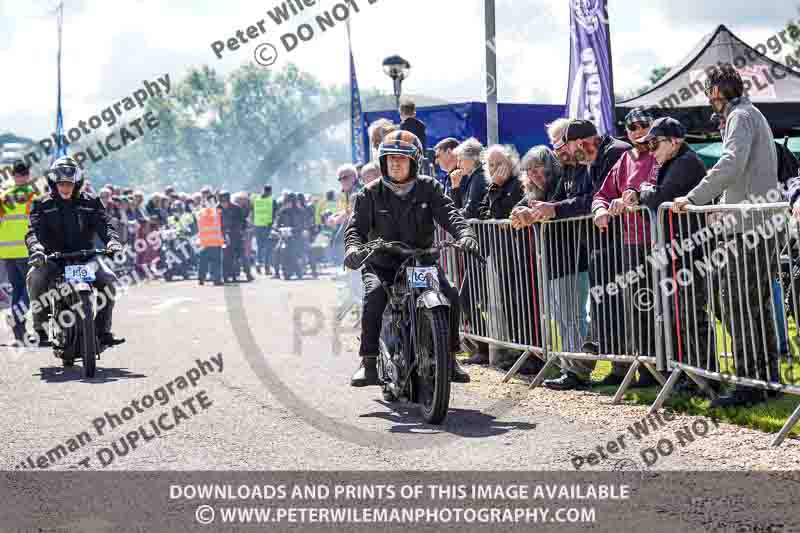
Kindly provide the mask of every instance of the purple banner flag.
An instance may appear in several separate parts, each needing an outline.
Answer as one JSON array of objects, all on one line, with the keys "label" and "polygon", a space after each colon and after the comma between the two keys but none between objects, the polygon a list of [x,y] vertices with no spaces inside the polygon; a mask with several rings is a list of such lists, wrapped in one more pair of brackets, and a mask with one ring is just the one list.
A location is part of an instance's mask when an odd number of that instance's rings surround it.
[{"label": "purple banner flag", "polygon": [[569,0],[571,41],[570,52],[570,67],[566,108],[569,117],[591,120],[597,127],[601,134],[614,134],[614,99],[609,25],[606,0]]},{"label": "purple banner flag", "polygon": [[364,147],[368,146],[367,133],[364,121],[359,90],[352,51],[352,45],[350,39],[350,27],[348,19],[347,24],[348,43],[350,58],[350,76],[351,98],[351,142],[352,162],[357,165],[368,162],[369,157],[365,155],[365,151]]}]

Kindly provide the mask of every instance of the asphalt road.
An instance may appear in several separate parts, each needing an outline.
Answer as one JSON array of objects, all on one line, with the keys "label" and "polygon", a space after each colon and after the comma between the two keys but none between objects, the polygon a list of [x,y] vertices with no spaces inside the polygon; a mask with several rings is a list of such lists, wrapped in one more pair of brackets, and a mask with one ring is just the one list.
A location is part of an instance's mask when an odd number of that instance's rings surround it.
[{"label": "asphalt road", "polygon": [[[21,353],[4,347],[0,353],[4,366],[0,379],[0,434],[4,435],[0,468],[9,469],[31,464],[50,469],[203,470],[233,469],[286,470],[502,470],[571,469],[571,457],[587,453],[617,434],[510,401],[499,401],[481,393],[481,383],[454,386],[449,415],[444,426],[427,426],[410,406],[385,404],[377,387],[355,389],[348,386],[348,378],[357,365],[353,331],[334,332],[332,317],[338,290],[330,278],[290,282],[259,277],[256,282],[227,287],[197,286],[196,281],[154,282],[132,289],[116,306],[114,331],[128,342],[101,355],[96,379],[82,380],[79,366],[64,370],[48,349],[35,349]],[[685,454],[658,464],[672,468],[702,468],[704,459]],[[610,460],[599,468],[619,468]]]}]

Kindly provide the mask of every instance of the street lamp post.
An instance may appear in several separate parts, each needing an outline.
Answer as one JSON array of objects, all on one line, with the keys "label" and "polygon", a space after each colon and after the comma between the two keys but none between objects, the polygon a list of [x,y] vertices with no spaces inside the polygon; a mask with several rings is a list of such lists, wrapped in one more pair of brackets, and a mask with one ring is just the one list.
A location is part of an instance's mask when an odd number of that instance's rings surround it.
[{"label": "street lamp post", "polygon": [[403,80],[407,78],[410,71],[411,66],[408,61],[397,55],[393,55],[383,60],[383,69],[386,75],[390,77],[393,81],[394,92],[396,99],[397,106],[399,109],[399,102],[401,94]]}]

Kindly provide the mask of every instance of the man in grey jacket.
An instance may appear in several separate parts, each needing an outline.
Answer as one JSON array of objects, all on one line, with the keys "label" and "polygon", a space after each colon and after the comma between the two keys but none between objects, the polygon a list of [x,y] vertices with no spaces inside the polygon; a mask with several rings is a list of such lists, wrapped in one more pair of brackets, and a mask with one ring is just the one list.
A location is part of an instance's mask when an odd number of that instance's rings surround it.
[{"label": "man in grey jacket", "polygon": [[[685,212],[688,205],[707,205],[720,195],[722,204],[736,204],[758,198],[771,198],[777,189],[777,159],[772,132],[766,119],[744,94],[744,84],[738,72],[731,65],[727,64],[713,70],[706,81],[706,94],[715,112],[722,114],[727,119],[722,156],[701,182],[686,195],[675,199],[673,210]],[[743,237],[763,223],[764,218],[756,214],[742,216],[736,233],[728,237],[725,248],[726,261],[717,277],[721,286],[722,313],[728,331],[732,338],[736,376],[775,382],[779,380],[776,332],[772,314],[771,282],[776,270],[773,238],[747,239]],[[767,397],[762,391],[737,387],[729,395],[718,398],[711,407],[738,406],[764,401]]]}]

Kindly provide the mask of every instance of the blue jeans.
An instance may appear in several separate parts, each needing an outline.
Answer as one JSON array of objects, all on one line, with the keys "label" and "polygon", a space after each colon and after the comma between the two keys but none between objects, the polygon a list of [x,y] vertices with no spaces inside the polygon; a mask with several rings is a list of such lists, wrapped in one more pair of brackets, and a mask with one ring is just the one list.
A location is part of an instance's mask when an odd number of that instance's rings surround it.
[{"label": "blue jeans", "polygon": [[776,328],[779,352],[782,354],[789,354],[789,349],[787,335],[783,319],[784,313],[784,293],[780,283],[778,280],[773,280],[772,284],[773,292],[773,302],[776,320]]},{"label": "blue jeans", "polygon": [[[13,309],[21,307],[26,310],[29,306],[29,296],[26,283],[26,277],[29,269],[28,262],[28,258],[6,259],[2,259],[7,273],[8,281],[12,288],[12,299],[11,304]],[[24,331],[24,323],[20,324],[14,324],[14,336],[20,339]],[[12,320],[14,315],[12,311]]]},{"label": "blue jeans", "polygon": [[198,278],[200,282],[205,281],[207,272],[212,280],[216,282],[222,281],[222,262],[223,260],[221,247],[208,247],[201,250],[199,254],[199,259]]},{"label": "blue jeans", "polygon": [[[561,339],[561,350],[568,352],[581,352],[583,343],[588,337],[589,315],[588,306],[590,284],[588,272],[579,272],[548,281],[549,299],[552,308],[550,312],[555,318]],[[577,375],[582,379],[588,380],[596,362],[589,360],[575,360],[560,358],[562,372],[571,372]]]}]

